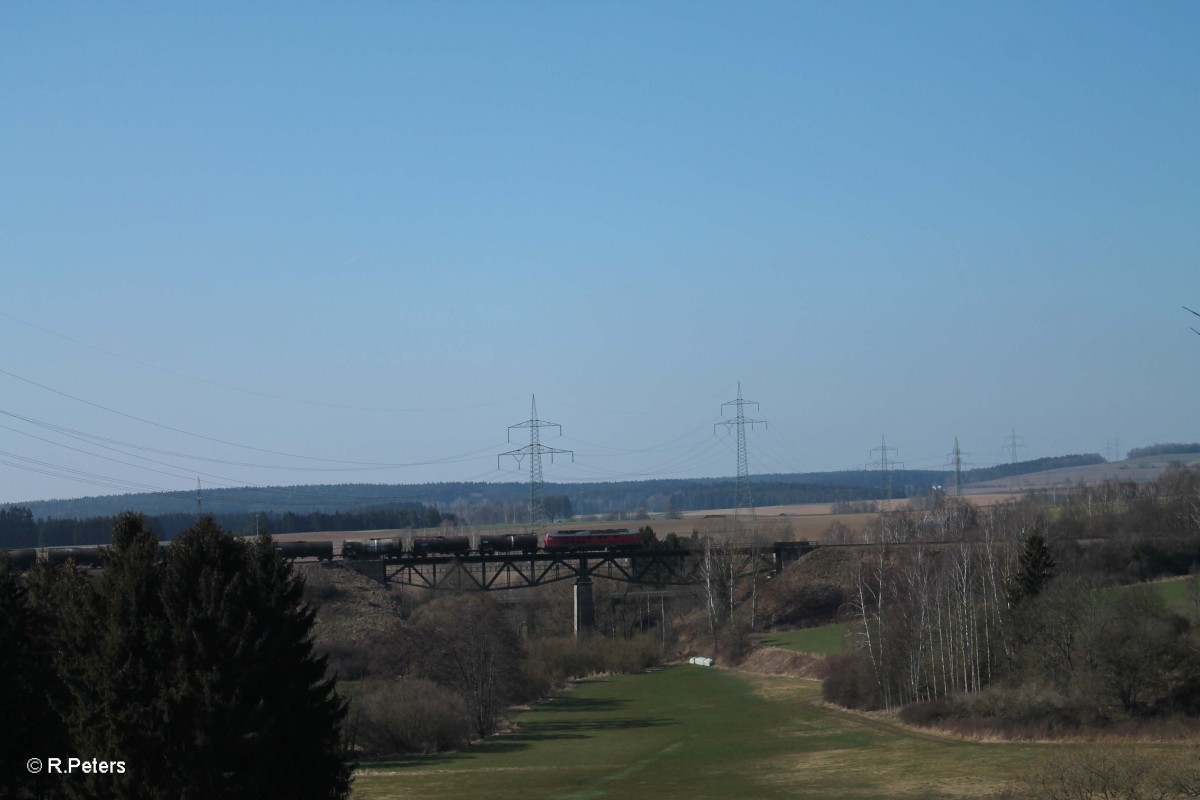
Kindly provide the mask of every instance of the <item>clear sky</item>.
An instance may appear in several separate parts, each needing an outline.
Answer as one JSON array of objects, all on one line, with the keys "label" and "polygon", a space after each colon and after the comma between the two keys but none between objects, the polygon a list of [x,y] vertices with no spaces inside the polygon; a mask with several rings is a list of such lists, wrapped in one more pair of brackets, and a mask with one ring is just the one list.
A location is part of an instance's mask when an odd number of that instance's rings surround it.
[{"label": "clear sky", "polygon": [[1180,308],[1200,302],[1200,3],[887,2],[7,3],[0,17],[0,502],[144,489],[359,481],[520,480],[505,428],[528,418],[534,393],[540,417],[563,425],[543,432],[545,444],[576,452],[545,466],[547,481],[733,475],[734,439],[712,429],[739,384],[768,424],[747,434],[753,473],[858,468],[885,434],[909,468],[941,468],[957,437],[974,465],[1007,461],[1003,438],[1015,429],[1025,458],[1199,439],[1200,320]]}]

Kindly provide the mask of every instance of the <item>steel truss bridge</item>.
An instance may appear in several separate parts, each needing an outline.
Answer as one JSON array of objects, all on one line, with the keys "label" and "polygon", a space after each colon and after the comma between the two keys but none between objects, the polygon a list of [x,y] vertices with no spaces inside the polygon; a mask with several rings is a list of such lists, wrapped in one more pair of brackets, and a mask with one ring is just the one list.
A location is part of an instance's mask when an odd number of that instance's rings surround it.
[{"label": "steel truss bridge", "polygon": [[[390,560],[343,560],[343,565],[382,582],[432,589],[500,591],[534,587],[567,580],[574,581],[575,628],[577,634],[594,628],[594,607],[592,599],[592,578],[600,578],[656,587],[690,585],[700,581],[700,554],[688,549],[626,551],[566,551],[560,552],[472,554],[403,557]],[[733,572],[740,577],[752,574],[756,567],[769,576],[814,549],[809,542],[776,542],[769,545],[728,547],[725,553],[734,559]]]}]

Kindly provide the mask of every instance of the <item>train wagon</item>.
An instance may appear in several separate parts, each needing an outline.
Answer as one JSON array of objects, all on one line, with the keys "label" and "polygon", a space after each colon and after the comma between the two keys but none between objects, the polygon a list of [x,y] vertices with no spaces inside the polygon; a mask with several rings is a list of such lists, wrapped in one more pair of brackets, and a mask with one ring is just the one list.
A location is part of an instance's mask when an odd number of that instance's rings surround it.
[{"label": "train wagon", "polygon": [[641,534],[625,529],[619,530],[597,530],[563,531],[547,533],[543,544],[547,551],[591,550],[630,550],[640,548],[642,544]]},{"label": "train wagon", "polygon": [[31,568],[35,565],[38,559],[38,552],[36,548],[21,548],[17,549],[11,549],[0,552],[0,561],[7,559],[12,570],[23,570]]},{"label": "train wagon", "polygon": [[347,540],[343,542],[342,553],[344,559],[357,559],[366,558],[375,559],[379,558],[390,559],[398,558],[404,554],[403,540],[399,538],[374,538],[367,540]]},{"label": "train wagon", "polygon": [[274,541],[274,547],[285,559],[310,558],[316,558],[321,561],[333,559],[334,555],[333,541],[300,541]]},{"label": "train wagon", "polygon": [[99,545],[91,546],[68,546],[43,548],[42,552],[46,561],[53,565],[64,564],[73,560],[76,565],[85,567],[100,566],[101,562]]},{"label": "train wagon", "polygon": [[471,548],[469,536],[438,536],[436,537],[417,537],[413,539],[412,555],[417,556],[451,554],[464,554],[469,552]]},{"label": "train wagon", "polygon": [[502,553],[521,552],[527,554],[534,554],[538,548],[538,538],[536,534],[506,534],[504,535],[485,535],[480,537],[479,552],[483,555],[488,555],[496,553]]}]

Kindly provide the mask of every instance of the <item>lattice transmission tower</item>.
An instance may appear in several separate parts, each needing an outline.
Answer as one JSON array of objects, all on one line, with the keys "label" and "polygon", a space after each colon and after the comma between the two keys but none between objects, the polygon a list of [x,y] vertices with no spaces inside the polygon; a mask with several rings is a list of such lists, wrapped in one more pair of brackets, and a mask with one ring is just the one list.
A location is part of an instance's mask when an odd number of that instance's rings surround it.
[{"label": "lattice transmission tower", "polygon": [[962,496],[962,472],[964,466],[969,467],[973,466],[963,460],[963,455],[970,455],[961,450],[957,436],[955,440],[954,448],[948,456],[948,462],[946,466],[953,466],[955,473],[955,494],[958,498]]},{"label": "lattice transmission tower", "polygon": [[1024,443],[1024,437],[1018,436],[1013,429],[1010,435],[1004,438],[1006,439],[1001,451],[1006,450],[1010,452],[1010,463],[1015,464],[1017,460],[1017,455],[1019,450],[1027,449]]},{"label": "lattice transmission tower", "polygon": [[744,414],[744,406],[751,405],[758,407],[758,402],[743,400],[739,380],[737,399],[722,404],[721,411],[724,416],[726,406],[734,406],[736,410],[735,419],[714,423],[714,434],[718,426],[724,426],[728,434],[731,429],[736,429],[737,443],[737,474],[735,492],[735,518],[746,512],[753,519],[756,515],[752,497],[746,445],[745,428],[748,424],[752,428],[758,424],[768,425],[765,420],[747,419]]},{"label": "lattice transmission tower", "polygon": [[888,453],[898,454],[899,450],[886,444],[886,435],[881,435],[881,447],[874,448],[869,452],[873,455],[879,451],[880,457],[868,463],[867,467],[876,467],[881,470],[883,479],[885,497],[883,503],[883,510],[890,510],[890,502],[892,495],[892,488],[891,471],[898,467],[902,467],[903,463],[889,457]]},{"label": "lattice transmission tower", "polygon": [[542,454],[550,454],[552,463],[556,454],[570,453],[573,461],[574,457],[573,451],[548,447],[541,444],[539,430],[544,427],[557,427],[561,436],[561,424],[539,420],[537,416],[536,397],[531,395],[531,416],[529,420],[508,427],[508,441],[511,441],[511,433],[514,428],[528,428],[530,432],[530,445],[498,455],[498,469],[500,460],[505,456],[513,456],[519,466],[525,455],[530,457],[530,528],[536,531],[544,531],[548,521],[546,517],[543,492]]}]

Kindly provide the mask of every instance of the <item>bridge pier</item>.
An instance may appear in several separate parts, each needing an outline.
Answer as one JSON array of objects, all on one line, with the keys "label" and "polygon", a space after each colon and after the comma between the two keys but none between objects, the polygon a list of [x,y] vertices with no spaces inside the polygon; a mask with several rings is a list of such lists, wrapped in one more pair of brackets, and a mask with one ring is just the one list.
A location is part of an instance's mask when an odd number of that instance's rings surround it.
[{"label": "bridge pier", "polygon": [[595,629],[595,615],[592,590],[592,583],[590,577],[585,577],[576,579],[574,587],[574,632],[577,639]]}]

